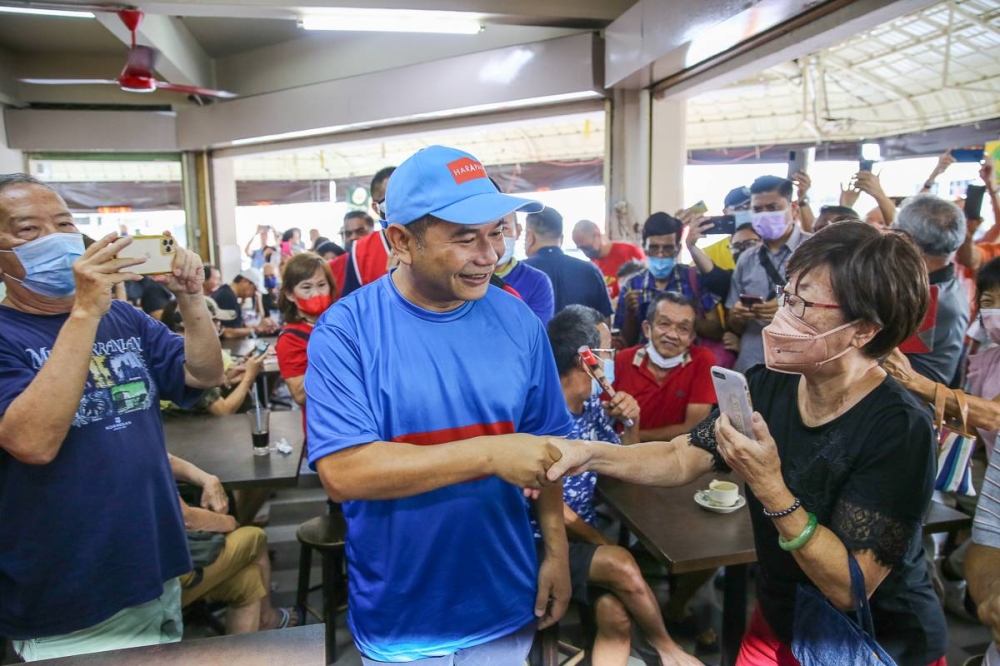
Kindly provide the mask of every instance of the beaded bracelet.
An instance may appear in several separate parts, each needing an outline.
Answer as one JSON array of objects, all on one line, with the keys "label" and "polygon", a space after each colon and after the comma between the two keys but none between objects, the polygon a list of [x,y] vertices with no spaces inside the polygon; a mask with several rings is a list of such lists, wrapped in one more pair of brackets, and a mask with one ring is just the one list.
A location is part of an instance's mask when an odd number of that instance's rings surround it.
[{"label": "beaded bracelet", "polygon": [[786,551],[793,551],[801,548],[811,539],[817,528],[818,522],[817,518],[814,513],[809,512],[807,525],[800,535],[790,540],[785,540],[779,536],[778,541],[781,548]]},{"label": "beaded bracelet", "polygon": [[796,497],[793,504],[788,508],[784,510],[776,512],[769,512],[766,508],[762,508],[763,515],[770,519],[782,518],[789,515],[802,506],[801,500]]}]

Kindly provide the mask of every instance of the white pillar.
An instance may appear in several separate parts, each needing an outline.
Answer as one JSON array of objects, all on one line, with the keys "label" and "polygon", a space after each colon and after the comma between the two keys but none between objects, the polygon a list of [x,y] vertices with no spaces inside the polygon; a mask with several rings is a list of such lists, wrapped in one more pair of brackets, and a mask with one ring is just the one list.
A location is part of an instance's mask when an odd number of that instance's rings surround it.
[{"label": "white pillar", "polygon": [[693,202],[684,202],[684,172],[687,161],[686,140],[686,102],[682,100],[653,100],[651,113],[650,212],[662,211],[672,215],[678,210]]},{"label": "white pillar", "polygon": [[[608,194],[609,207],[606,230],[611,239],[639,243],[640,226],[649,214],[650,100],[648,90],[615,89],[613,97],[610,124],[610,190]],[[627,204],[627,210],[622,210],[622,204]]]},{"label": "white pillar", "polygon": [[0,174],[24,172],[27,169],[22,151],[8,148],[7,143],[7,138],[2,109],[0,106]]},{"label": "white pillar", "polygon": [[241,249],[237,243],[236,234],[236,216],[237,196],[234,165],[234,158],[216,158],[212,160],[211,192],[212,196],[214,236],[217,247],[216,253],[224,282],[231,282],[241,269]]}]

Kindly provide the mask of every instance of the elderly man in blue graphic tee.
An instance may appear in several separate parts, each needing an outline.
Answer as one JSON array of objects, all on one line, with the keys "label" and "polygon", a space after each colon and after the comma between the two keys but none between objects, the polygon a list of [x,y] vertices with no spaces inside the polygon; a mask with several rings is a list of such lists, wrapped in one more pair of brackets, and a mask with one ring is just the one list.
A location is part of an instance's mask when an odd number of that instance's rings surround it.
[{"label": "elderly man in blue graphic tee", "polygon": [[192,569],[157,406],[160,398],[191,405],[203,389],[219,384],[223,376],[220,344],[202,294],[203,265],[198,255],[178,248],[172,273],[154,278],[175,294],[188,334],[183,339],[124,301],[111,300],[115,285],[142,278],[130,270],[146,259],[115,258],[132,240],[109,235],[87,248],[63,199],[46,184],[23,174],[0,175],[0,272],[8,293],[0,305],[0,603],[0,635],[12,638],[16,653],[28,661],[179,640],[181,632],[179,576]]},{"label": "elderly man in blue graphic tee", "polygon": [[[490,285],[506,215],[516,210],[540,210],[541,204],[499,193],[474,156],[435,145],[419,152],[399,166],[388,183],[386,236],[400,264],[392,272],[338,302],[320,318],[310,339],[306,380],[309,456],[331,498],[341,502],[348,525],[349,625],[366,665],[388,662],[513,665],[523,663],[536,628],[557,622],[570,599],[566,533],[563,526],[561,484],[547,484],[544,471],[561,455],[548,437],[566,435],[572,426],[543,324],[520,299]],[[544,538],[544,556],[539,563],[522,494],[532,488]]]}]

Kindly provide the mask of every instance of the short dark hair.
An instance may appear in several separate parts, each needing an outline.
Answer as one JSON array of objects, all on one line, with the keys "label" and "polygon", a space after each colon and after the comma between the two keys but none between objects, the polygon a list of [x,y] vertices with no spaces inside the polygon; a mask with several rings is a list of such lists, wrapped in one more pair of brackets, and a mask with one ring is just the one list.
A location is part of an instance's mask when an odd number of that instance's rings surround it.
[{"label": "short dark hair", "polygon": [[8,174],[0,174],[0,192],[10,187],[21,185],[30,185],[39,186],[54,192],[56,190],[46,183],[28,174],[22,173],[10,173]]},{"label": "short dark hair", "polygon": [[751,194],[759,194],[771,192],[777,192],[781,197],[791,201],[793,192],[793,184],[789,179],[776,176],[766,175],[758,178],[751,184],[750,189]]},{"label": "short dark hair", "polygon": [[208,263],[203,263],[204,278],[207,282],[212,276],[213,272],[218,270],[212,264]]},{"label": "short dark hair", "polygon": [[343,222],[345,223],[351,219],[362,219],[366,226],[373,228],[375,223],[371,215],[361,210],[351,210],[344,215]]},{"label": "short dark hair", "polygon": [[404,226],[413,234],[416,240],[418,249],[423,249],[427,230],[431,227],[445,221],[432,215],[427,215]]},{"label": "short dark hair", "polygon": [[698,310],[693,301],[679,292],[665,291],[657,294],[649,304],[646,314],[646,320],[651,326],[653,325],[658,305],[661,303],[666,302],[677,305],[691,308],[696,319],[698,314]]},{"label": "short dark hair", "polygon": [[282,235],[281,242],[290,242],[297,231],[301,235],[301,231],[298,227],[293,227],[286,230]]},{"label": "short dark hair", "polygon": [[326,241],[326,242],[319,244],[314,251],[321,256],[322,256],[329,252],[334,253],[334,256],[340,256],[346,253],[346,250],[338,244],[332,241]]},{"label": "short dark hair", "polygon": [[984,293],[993,289],[1000,288],[1000,257],[997,257],[982,265],[979,269],[976,276],[976,299],[978,304]]},{"label": "short dark hair", "polygon": [[851,207],[840,205],[824,205],[819,210],[819,214],[828,214],[836,216],[840,220],[850,219],[859,220],[861,219],[857,212]]},{"label": "short dark hair", "polygon": [[579,348],[585,345],[592,348],[598,347],[600,343],[600,335],[596,326],[604,321],[603,316],[591,307],[575,304],[566,307],[554,316],[548,324],[547,331],[560,377],[564,377],[577,366],[578,352]]},{"label": "short dark hair", "polygon": [[543,238],[550,239],[560,238],[563,234],[563,216],[554,208],[546,207],[540,212],[528,214],[526,220],[527,228]]},{"label": "short dark hair", "polygon": [[676,234],[679,243],[683,229],[683,225],[680,220],[664,212],[656,212],[649,216],[643,225],[642,234],[642,239],[644,244],[648,237],[653,236]]},{"label": "short dark hair", "polygon": [[914,242],[907,235],[896,232],[882,233],[864,222],[846,221],[828,227],[801,243],[789,259],[787,269],[788,275],[797,275],[799,280],[818,268],[827,267],[836,300],[847,321],[862,320],[879,327],[879,331],[860,351],[870,358],[882,358],[913,334],[923,321],[929,303],[929,286],[926,267]]},{"label": "short dark hair", "polygon": [[384,183],[388,180],[397,167],[395,166],[388,166],[379,170],[372,178],[369,188],[369,193],[378,186],[384,187]]}]

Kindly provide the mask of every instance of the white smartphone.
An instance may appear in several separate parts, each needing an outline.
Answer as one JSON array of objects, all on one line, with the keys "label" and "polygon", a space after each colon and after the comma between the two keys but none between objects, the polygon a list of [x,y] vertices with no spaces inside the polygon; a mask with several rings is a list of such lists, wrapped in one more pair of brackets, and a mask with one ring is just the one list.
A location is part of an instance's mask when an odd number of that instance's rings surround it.
[{"label": "white smartphone", "polygon": [[712,366],[711,373],[713,382],[720,411],[727,416],[735,429],[753,440],[754,436],[751,426],[751,419],[753,411],[749,390],[745,377],[740,373],[717,366]]},{"label": "white smartphone", "polygon": [[124,270],[144,275],[168,274],[173,270],[173,261],[176,255],[176,239],[170,236],[146,236],[138,235],[132,237],[132,243],[119,252],[118,258],[145,258],[146,262],[130,267]]}]

